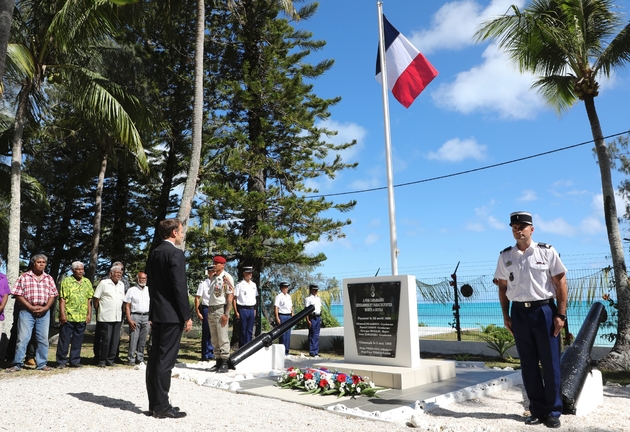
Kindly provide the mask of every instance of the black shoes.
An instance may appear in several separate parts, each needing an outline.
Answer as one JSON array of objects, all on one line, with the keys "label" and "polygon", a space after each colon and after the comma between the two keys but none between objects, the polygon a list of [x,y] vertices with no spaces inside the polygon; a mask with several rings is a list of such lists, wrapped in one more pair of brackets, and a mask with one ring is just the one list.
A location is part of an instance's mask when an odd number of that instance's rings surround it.
[{"label": "black shoes", "polygon": [[174,419],[178,418],[182,418],[187,416],[186,412],[179,411],[179,409],[176,410],[174,407],[169,407],[169,408],[163,411],[153,411],[153,417],[156,418],[174,418]]},{"label": "black shoes", "polygon": [[222,362],[218,370],[217,369],[217,373],[226,373],[229,371],[229,367],[227,362],[223,361],[225,362]]},{"label": "black shoes", "polygon": [[547,416],[545,420],[544,421],[545,426],[549,428],[558,428],[561,426],[561,422],[559,418],[551,416]]},{"label": "black shoes", "polygon": [[558,417],[548,416],[538,417],[534,416],[530,416],[525,419],[525,425],[534,425],[543,424],[549,428],[558,428],[561,426],[561,422]]},{"label": "black shoes", "polygon": [[528,425],[537,425],[542,423],[543,422],[541,419],[541,418],[534,416],[530,416],[525,419],[525,424]]},{"label": "black shoes", "polygon": [[223,364],[223,359],[217,359],[215,363],[215,365],[208,369],[205,370],[211,372],[216,372],[220,369]]}]

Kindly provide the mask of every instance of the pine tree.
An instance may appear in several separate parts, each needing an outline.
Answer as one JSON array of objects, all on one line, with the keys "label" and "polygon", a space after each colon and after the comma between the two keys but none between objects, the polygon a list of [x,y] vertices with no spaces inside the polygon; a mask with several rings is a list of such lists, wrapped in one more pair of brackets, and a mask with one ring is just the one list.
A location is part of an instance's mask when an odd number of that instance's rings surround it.
[{"label": "pine tree", "polygon": [[[254,265],[254,279],[258,283],[261,270],[272,264],[296,264],[315,265],[326,259],[325,254],[308,255],[305,251],[306,244],[324,239],[330,240],[344,236],[342,230],[351,220],[338,220],[321,214],[333,209],[343,212],[351,210],[356,202],[334,203],[322,197],[310,199],[307,195],[319,192],[305,183],[323,177],[334,178],[339,171],[355,167],[357,163],[346,163],[335,153],[353,146],[355,142],[337,145],[325,141],[325,137],[336,134],[317,123],[329,117],[329,108],[339,102],[340,98],[324,99],[314,94],[312,84],[305,82],[320,76],[333,66],[333,60],[326,60],[314,65],[307,63],[306,58],[311,52],[322,48],[326,42],[311,40],[311,32],[294,29],[285,18],[279,17],[280,7],[277,1],[244,0],[238,3],[236,10],[229,14],[231,23],[223,29],[224,49],[219,76],[224,78],[220,88],[225,102],[220,113],[222,127],[213,132],[203,172],[201,191],[207,200],[198,211],[203,221],[217,221],[208,238],[217,252],[226,254],[229,259],[238,261],[239,270],[244,265]],[[310,4],[297,11],[303,21],[315,14],[318,4]]]}]

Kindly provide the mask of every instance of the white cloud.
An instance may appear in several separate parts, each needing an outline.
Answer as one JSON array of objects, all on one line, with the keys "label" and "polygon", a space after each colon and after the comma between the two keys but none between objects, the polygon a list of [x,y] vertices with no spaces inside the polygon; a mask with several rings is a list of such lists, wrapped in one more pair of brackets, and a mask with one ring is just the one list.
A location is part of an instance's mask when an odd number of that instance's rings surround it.
[{"label": "white cloud", "polygon": [[493,43],[487,47],[483,54],[484,62],[480,65],[458,74],[453,82],[441,84],[431,95],[436,104],[442,107],[467,114],[477,111],[498,113],[501,118],[525,119],[534,118],[539,111],[544,107],[544,101],[531,87],[534,77],[530,74],[521,74],[505,54],[498,50],[497,45]]},{"label": "white cloud", "polygon": [[590,216],[580,221],[580,229],[582,233],[592,235],[600,234],[607,232],[602,218],[598,218],[597,216]]},{"label": "white cloud", "polygon": [[[361,126],[354,123],[342,123],[332,120],[325,120],[327,121],[318,122],[316,126],[326,128],[333,131],[338,131],[337,135],[331,136],[323,135],[319,138],[323,141],[338,145],[350,142],[354,140],[358,141],[355,145],[345,150],[338,152],[345,163],[350,163],[355,162],[364,145],[364,139],[367,134],[367,130]],[[305,186],[323,193],[324,192],[332,189],[334,184],[343,176],[343,172],[339,172],[334,180],[326,176],[322,176],[314,179],[308,179],[304,181]],[[332,162],[336,156],[335,152],[330,152],[324,160],[329,163]]]},{"label": "white cloud", "polygon": [[534,201],[538,199],[536,192],[532,190],[524,190],[521,196],[518,200],[522,202]]},{"label": "white cloud", "polygon": [[572,237],[577,232],[576,228],[572,226],[561,217],[549,221],[542,219],[540,216],[536,215],[534,217],[534,224],[535,230],[539,230],[545,233],[549,233],[564,236]]},{"label": "white cloud", "polygon": [[523,5],[524,1],[520,0],[494,0],[484,9],[478,2],[470,0],[464,0],[446,3],[433,15],[430,29],[413,32],[409,39],[419,50],[425,54],[442,49],[460,49],[474,44],[473,36],[478,27],[482,22],[507,12],[511,4]]},{"label": "white cloud", "polygon": [[[358,155],[364,146],[364,140],[367,134],[367,129],[355,123],[342,123],[331,119],[319,122],[315,126],[325,128],[333,131],[337,131],[337,134],[333,136],[322,135],[320,140],[339,145],[344,144],[355,140],[358,142],[353,146],[340,152],[339,152],[344,162],[351,163],[355,161]],[[333,154],[328,154],[331,160],[336,156]]]},{"label": "white cloud", "polygon": [[492,216],[487,217],[487,221],[489,225],[492,229],[501,230],[505,230],[508,225],[504,222],[499,221],[499,220]]},{"label": "white cloud", "polygon": [[466,230],[470,231],[481,232],[485,231],[485,227],[482,223],[474,222],[468,222],[466,226]]},{"label": "white cloud", "polygon": [[380,238],[377,234],[373,233],[370,233],[365,239],[365,245],[369,245],[374,243],[378,241]]},{"label": "white cloud", "polygon": [[484,160],[487,146],[478,144],[475,139],[471,138],[463,140],[456,138],[452,138],[445,143],[435,152],[431,152],[426,155],[427,159],[454,162],[459,162],[471,158],[477,160]]}]

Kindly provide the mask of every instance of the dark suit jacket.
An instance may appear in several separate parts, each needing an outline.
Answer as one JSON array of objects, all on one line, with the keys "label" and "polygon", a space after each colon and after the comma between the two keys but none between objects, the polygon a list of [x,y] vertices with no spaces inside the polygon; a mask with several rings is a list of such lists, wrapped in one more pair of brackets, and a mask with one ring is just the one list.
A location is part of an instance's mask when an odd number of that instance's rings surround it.
[{"label": "dark suit jacket", "polygon": [[151,322],[162,323],[183,323],[191,318],[186,277],[185,258],[183,252],[168,241],[164,241],[151,252],[146,265],[147,281],[150,297],[150,309],[149,318]]}]

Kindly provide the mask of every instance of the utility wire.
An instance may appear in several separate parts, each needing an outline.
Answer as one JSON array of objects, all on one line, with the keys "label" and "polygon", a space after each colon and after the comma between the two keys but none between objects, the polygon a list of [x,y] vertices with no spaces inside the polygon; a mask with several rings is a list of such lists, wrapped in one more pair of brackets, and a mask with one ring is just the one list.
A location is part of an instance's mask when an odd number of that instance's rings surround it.
[{"label": "utility wire", "polygon": [[[398,184],[393,186],[394,188],[429,182],[452,177],[489,169],[539,157],[550,154],[578,147],[594,142],[596,140],[592,139],[593,140],[586,141],[576,144],[544,152],[524,157],[486,166],[459,172],[449,174],[416,181]],[[362,193],[377,191],[387,189],[387,186],[360,190],[318,195],[313,195],[304,197],[310,199],[337,196]],[[630,133],[630,130],[602,137],[603,139],[607,139]]]}]

